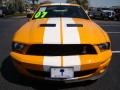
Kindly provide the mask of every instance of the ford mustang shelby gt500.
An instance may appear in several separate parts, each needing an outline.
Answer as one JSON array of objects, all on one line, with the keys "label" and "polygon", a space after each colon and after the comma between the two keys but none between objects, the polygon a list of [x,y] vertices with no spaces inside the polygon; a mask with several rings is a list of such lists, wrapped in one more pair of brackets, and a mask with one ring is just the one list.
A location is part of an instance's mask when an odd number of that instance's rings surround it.
[{"label": "ford mustang shelby gt500", "polygon": [[25,75],[29,76],[46,80],[53,80],[57,81],[62,80],[62,81],[81,80],[92,80],[100,78],[104,73],[111,59],[112,54],[111,49],[111,45],[110,40],[108,36],[105,31],[92,21],[90,19],[85,12],[79,5],[75,4],[57,3],[53,3],[55,4],[45,4],[41,5],[29,21],[18,30],[15,34],[13,38],[12,46],[12,50],[10,54],[12,56],[13,60],[12,60],[15,66],[18,70],[20,72]]}]

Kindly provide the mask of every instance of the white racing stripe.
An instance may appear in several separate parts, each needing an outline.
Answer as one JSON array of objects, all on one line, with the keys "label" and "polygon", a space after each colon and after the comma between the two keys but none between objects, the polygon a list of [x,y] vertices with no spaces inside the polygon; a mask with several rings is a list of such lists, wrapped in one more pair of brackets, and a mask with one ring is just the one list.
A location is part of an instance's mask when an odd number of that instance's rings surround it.
[{"label": "white racing stripe", "polygon": [[[63,34],[63,44],[80,44],[80,38],[79,34],[78,29],[77,27],[67,27],[67,24],[75,24],[75,23],[72,18],[62,18],[62,28],[63,32],[62,30]],[[80,56],[63,56],[63,67],[69,67],[74,66],[74,70],[76,71],[80,71]]]},{"label": "white racing stripe", "polygon": [[[62,44],[80,44],[80,38],[79,33],[77,27],[67,27],[67,24],[75,24],[75,23],[72,19],[68,18],[63,18],[62,21],[62,37],[63,39]],[[56,19],[58,18],[54,19],[56,18],[51,18],[53,19],[49,19],[47,23],[56,24],[56,27],[46,27],[45,30],[43,44],[61,44],[60,24],[60,18]],[[63,56],[63,67],[74,67],[74,71],[80,71],[80,56]],[[50,67],[57,66],[55,67],[60,67],[61,65],[61,56],[52,56],[54,57],[49,56],[45,56],[44,59],[43,63],[44,67],[44,71],[49,71],[50,69]]]},{"label": "white racing stripe", "polygon": [[73,67],[74,65],[74,71],[80,71],[80,56],[64,56],[63,59],[63,66],[66,67]]},{"label": "white racing stripe", "polygon": [[78,29],[77,27],[67,27],[67,24],[75,24],[75,23],[72,18],[62,18],[62,28],[63,32],[62,30],[63,34],[63,44],[80,44],[80,38],[79,34]]},{"label": "white racing stripe", "polygon": [[61,42],[60,38],[61,40],[60,35],[60,18],[52,18],[48,19],[47,25],[48,24],[56,24],[56,26],[54,27],[45,27],[44,37],[43,44],[61,44]]},{"label": "white racing stripe", "polygon": [[[48,20],[47,24],[56,24],[56,27],[45,27],[44,37],[43,44],[61,44],[60,35],[60,18],[52,18]],[[51,66],[61,66],[61,56],[50,56],[52,57],[48,56],[44,56],[43,67],[44,65],[43,69],[44,67],[44,71],[49,71],[49,70]]]},{"label": "white racing stripe", "polygon": [[50,67],[60,67],[61,65],[61,56],[45,56],[44,59],[43,63],[44,62],[43,66],[44,65],[43,69],[44,67],[44,71],[50,71]]}]

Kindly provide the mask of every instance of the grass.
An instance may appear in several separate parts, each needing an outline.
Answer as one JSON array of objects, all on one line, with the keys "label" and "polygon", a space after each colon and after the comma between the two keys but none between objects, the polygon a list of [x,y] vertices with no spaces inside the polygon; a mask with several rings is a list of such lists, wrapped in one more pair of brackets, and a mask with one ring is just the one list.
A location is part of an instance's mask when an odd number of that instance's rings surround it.
[{"label": "grass", "polygon": [[28,14],[24,13],[14,13],[16,14],[7,15],[7,17],[13,17],[22,16],[26,16]]}]

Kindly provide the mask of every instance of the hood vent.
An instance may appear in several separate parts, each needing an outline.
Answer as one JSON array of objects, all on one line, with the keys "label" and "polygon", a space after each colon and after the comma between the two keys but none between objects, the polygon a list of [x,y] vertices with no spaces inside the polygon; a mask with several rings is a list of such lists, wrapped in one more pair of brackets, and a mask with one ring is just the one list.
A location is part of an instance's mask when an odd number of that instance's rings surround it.
[{"label": "hood vent", "polygon": [[81,24],[67,24],[67,27],[83,27],[83,25]]},{"label": "hood vent", "polygon": [[56,24],[40,24],[40,27],[56,27]]}]

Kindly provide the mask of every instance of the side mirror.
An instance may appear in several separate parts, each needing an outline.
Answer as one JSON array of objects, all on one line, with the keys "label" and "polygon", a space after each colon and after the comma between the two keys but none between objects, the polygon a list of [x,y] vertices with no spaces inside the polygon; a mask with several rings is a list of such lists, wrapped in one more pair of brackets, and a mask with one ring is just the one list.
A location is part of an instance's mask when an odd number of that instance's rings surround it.
[{"label": "side mirror", "polygon": [[34,14],[27,14],[27,18],[32,18],[32,15]]}]

